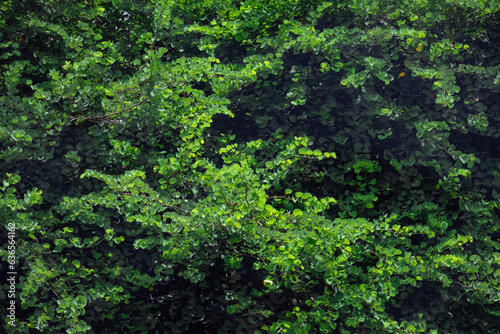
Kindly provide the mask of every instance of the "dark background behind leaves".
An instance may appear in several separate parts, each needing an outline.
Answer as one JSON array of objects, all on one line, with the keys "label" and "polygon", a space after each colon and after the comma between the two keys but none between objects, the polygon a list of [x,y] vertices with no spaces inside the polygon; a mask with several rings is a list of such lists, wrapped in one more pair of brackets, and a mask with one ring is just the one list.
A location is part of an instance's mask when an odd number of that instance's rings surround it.
[{"label": "dark background behind leaves", "polygon": [[[16,329],[6,324],[8,282],[1,282],[3,329],[18,333],[416,333],[499,333],[500,230],[498,200],[500,196],[499,1],[249,1],[0,1],[0,86],[0,144],[2,244],[7,245],[7,223],[16,223],[17,291]],[[7,248],[3,246],[1,272],[7,273]]]}]

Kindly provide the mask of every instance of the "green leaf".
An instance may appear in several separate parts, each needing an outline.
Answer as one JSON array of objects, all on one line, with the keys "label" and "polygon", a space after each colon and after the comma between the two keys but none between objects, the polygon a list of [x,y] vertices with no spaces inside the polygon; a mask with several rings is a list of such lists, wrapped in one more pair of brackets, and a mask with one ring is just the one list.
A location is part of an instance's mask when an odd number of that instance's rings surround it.
[{"label": "green leaf", "polygon": [[81,265],[79,260],[73,260],[72,263],[76,268],[80,268],[80,264]]}]

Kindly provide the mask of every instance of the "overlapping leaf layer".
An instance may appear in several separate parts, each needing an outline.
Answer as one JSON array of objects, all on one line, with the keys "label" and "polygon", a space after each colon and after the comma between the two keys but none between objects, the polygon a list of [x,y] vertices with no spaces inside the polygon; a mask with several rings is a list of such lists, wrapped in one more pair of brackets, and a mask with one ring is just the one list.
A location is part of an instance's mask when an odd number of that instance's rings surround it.
[{"label": "overlapping leaf layer", "polygon": [[[14,327],[5,313],[9,300],[1,298],[2,329],[15,333],[496,333],[500,332],[500,104],[500,2],[496,0],[461,1],[359,0],[329,2],[298,0],[179,0],[86,0],[0,1],[0,166],[3,181],[0,194],[0,219],[6,230],[15,224],[17,308]],[[3,275],[9,271],[7,246],[1,249]],[[6,296],[10,284],[0,282],[1,294]]]}]

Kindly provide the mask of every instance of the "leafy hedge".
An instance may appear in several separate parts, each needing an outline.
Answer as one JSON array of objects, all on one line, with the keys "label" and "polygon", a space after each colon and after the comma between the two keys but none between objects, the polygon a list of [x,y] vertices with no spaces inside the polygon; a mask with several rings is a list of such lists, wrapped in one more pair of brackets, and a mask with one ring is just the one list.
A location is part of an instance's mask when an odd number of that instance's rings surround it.
[{"label": "leafy hedge", "polygon": [[[500,1],[307,1],[303,0],[237,1],[9,0],[1,2],[0,165],[3,175],[0,197],[0,217],[5,231],[15,223],[17,311],[14,327],[7,316],[9,281],[0,282],[2,328],[13,333],[355,333],[498,333],[500,329],[500,192],[500,93]],[[9,255],[6,245],[0,252],[2,277],[7,276]]]}]

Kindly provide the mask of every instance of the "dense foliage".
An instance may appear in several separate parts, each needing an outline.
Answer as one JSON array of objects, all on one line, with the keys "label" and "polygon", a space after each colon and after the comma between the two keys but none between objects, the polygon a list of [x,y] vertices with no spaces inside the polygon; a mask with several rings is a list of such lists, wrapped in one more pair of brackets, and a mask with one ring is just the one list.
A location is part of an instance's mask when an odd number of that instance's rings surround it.
[{"label": "dense foliage", "polygon": [[[0,5],[0,145],[2,245],[7,245],[8,224],[15,224],[17,309],[14,327],[7,316],[9,282],[0,281],[2,329],[20,333],[500,333],[500,91],[500,2],[496,0],[343,0],[332,2],[305,0],[200,0],[196,1],[138,0],[1,0]],[[9,252],[3,246],[0,272],[6,277]]]}]

